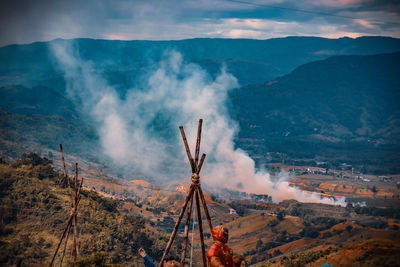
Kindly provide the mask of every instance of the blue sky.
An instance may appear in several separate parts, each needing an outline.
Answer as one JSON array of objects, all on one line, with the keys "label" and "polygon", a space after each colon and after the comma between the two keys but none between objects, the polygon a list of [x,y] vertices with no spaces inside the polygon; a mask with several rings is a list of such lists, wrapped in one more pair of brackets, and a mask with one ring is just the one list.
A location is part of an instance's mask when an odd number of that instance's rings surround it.
[{"label": "blue sky", "polygon": [[[305,0],[301,1],[287,0],[245,0],[237,2],[229,0],[161,0],[157,1],[147,0],[130,1],[122,0],[88,0],[84,1],[70,0],[2,0],[0,4],[0,46],[15,43],[29,43],[37,41],[46,41],[58,38],[75,38],[79,37],[130,40],[172,40],[201,37],[220,38],[246,38],[263,39],[293,35],[300,36],[317,36],[335,38],[344,36],[355,37],[366,35],[375,35],[400,37],[400,0]],[[333,16],[320,15],[316,13],[332,14]]]}]

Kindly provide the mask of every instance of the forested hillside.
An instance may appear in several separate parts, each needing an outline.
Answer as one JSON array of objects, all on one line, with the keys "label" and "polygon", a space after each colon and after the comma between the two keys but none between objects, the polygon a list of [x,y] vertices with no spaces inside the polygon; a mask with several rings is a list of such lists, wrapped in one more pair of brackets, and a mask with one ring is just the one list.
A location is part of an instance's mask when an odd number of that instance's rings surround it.
[{"label": "forested hillside", "polygon": [[[400,80],[397,71],[400,67],[400,53],[366,56],[337,56],[303,65],[289,74],[271,81],[241,88],[231,93],[233,117],[238,120],[241,127],[239,137],[249,150],[258,153],[269,151],[288,153],[291,157],[312,159],[316,157],[350,163],[358,166],[369,165],[374,162],[380,171],[399,172],[400,130]],[[373,171],[374,167],[367,170]]]},{"label": "forested hillside", "polygon": [[[9,164],[1,160],[0,165],[0,209],[1,213],[0,232],[0,265],[9,265],[22,258],[24,263],[30,266],[42,266],[48,264],[55,250],[55,247],[64,228],[71,209],[67,188],[61,184],[61,176],[53,168],[50,160],[32,154],[25,154],[13,164]],[[104,252],[106,263],[119,263],[125,266],[130,264],[143,262],[138,257],[137,251],[139,247],[144,247],[149,255],[155,259],[160,258],[167,241],[167,236],[149,231],[144,226],[144,220],[138,217],[123,215],[118,210],[119,202],[101,197],[96,192],[85,189],[81,192],[82,198],[79,205],[78,222],[79,232],[80,252],[83,257],[99,252]],[[73,242],[70,242],[67,251],[68,253]]]}]

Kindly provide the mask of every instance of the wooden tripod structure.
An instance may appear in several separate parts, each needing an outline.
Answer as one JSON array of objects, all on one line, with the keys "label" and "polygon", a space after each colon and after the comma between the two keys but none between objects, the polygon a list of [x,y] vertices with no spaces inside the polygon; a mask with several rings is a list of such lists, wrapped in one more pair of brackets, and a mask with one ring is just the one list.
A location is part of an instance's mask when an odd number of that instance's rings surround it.
[{"label": "wooden tripod structure", "polygon": [[67,221],[67,224],[61,236],[55,252],[50,263],[49,267],[53,265],[56,255],[64,239],[64,245],[60,260],[59,266],[61,267],[65,255],[68,239],[70,232],[72,226],[73,228],[73,234],[74,232],[73,241],[73,247],[74,247],[73,251],[74,261],[79,255],[78,236],[77,219],[78,205],[80,201],[81,197],[80,193],[83,183],[83,177],[78,186],[78,163],[75,163],[75,167],[74,186],[74,192],[71,191],[70,180],[67,170],[64,156],[62,144],[60,144],[60,148],[62,159],[64,171],[64,178],[66,181],[69,192],[71,204],[71,212],[69,217]]},{"label": "wooden tripod structure", "polygon": [[197,214],[197,218],[199,230],[201,244],[203,264],[206,267],[207,263],[205,250],[203,230],[200,206],[204,206],[203,207],[211,232],[212,228],[212,224],[203,192],[200,185],[200,176],[199,176],[206,154],[203,154],[199,162],[200,143],[201,139],[202,123],[202,119],[200,119],[198,125],[197,138],[195,152],[195,158],[192,157],[188,143],[182,126],[179,127],[182,137],[192,172],[191,181],[191,185],[183,206],[180,212],[179,216],[172,233],[159,265],[159,267],[162,267],[163,262],[171,247],[176,235],[179,226],[181,222],[188,204],[189,206],[187,213],[184,234],[184,238],[181,257],[181,266],[183,266],[185,261],[191,215],[193,207],[193,198],[195,198],[195,202]]}]

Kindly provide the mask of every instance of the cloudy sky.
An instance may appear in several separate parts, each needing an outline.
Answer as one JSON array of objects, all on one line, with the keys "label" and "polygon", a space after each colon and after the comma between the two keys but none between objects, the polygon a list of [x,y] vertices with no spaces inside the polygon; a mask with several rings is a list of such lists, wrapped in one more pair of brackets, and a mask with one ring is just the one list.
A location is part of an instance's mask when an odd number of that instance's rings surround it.
[{"label": "cloudy sky", "polygon": [[0,46],[16,43],[29,43],[37,41],[46,41],[58,38],[75,38],[79,37],[130,40],[138,39],[155,40],[171,40],[201,37],[224,38],[248,38],[263,39],[293,35],[310,36],[319,36],[333,38],[345,36],[356,37],[363,35],[378,35],[400,37],[400,0],[235,0],[91,0],[0,0]]}]

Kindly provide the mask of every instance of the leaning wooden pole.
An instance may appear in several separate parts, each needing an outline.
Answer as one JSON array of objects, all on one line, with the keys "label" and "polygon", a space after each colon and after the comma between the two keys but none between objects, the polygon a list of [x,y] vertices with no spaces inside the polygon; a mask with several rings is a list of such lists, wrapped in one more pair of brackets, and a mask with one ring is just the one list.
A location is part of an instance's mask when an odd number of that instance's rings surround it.
[{"label": "leaning wooden pole", "polygon": [[201,200],[204,211],[209,225],[210,231],[211,232],[213,228],[212,225],[211,217],[209,213],[205,198],[201,188],[200,186],[198,189],[198,191],[200,195],[200,200]]},{"label": "leaning wooden pole", "polygon": [[68,222],[62,234],[59,242],[56,249],[55,253],[53,255],[51,262],[49,266],[51,267],[53,264],[57,253],[63,240],[67,230],[69,228],[74,214],[71,214],[68,220]]},{"label": "leaning wooden pole", "polygon": [[189,229],[191,219],[191,215],[193,207],[193,198],[192,196],[190,206],[188,207],[186,217],[187,215],[185,226],[184,234],[184,238],[182,250],[181,257],[181,265],[183,266],[185,262],[187,248]]},{"label": "leaning wooden pole", "polygon": [[74,245],[74,259],[76,262],[77,257],[79,257],[78,240],[78,236],[77,219],[77,215],[78,207],[77,205],[79,196],[78,193],[78,163],[75,163],[75,174],[74,185],[75,183],[74,189],[75,197],[74,201],[75,215],[73,219],[74,233],[74,237],[73,241]]},{"label": "leaning wooden pole", "polygon": [[[205,249],[201,212],[200,206],[202,205],[210,227],[210,230],[212,230],[211,216],[209,214],[205,199],[200,184],[200,172],[206,156],[206,154],[203,154],[199,161],[202,125],[202,118],[199,122],[197,133],[196,143],[194,159],[193,160],[183,127],[179,126],[180,131],[190,165],[192,172],[190,189],[187,196],[183,207],[180,213],[166,248],[159,264],[159,267],[163,266],[163,262],[171,247],[184,214],[189,201],[191,200],[190,208],[188,209],[185,227],[183,245],[181,255],[181,266],[183,266],[185,262],[188,239],[188,236],[192,210],[196,205],[197,217],[197,221],[199,226],[199,230],[202,252],[203,266],[206,267],[207,263]],[[193,228],[196,222],[196,212],[193,212]],[[191,258],[192,260],[193,246],[193,237],[194,233],[192,233]]]},{"label": "leaning wooden pole", "polygon": [[63,164],[64,170],[64,174],[67,180],[67,184],[69,192],[71,203],[71,213],[69,218],[67,224],[66,228],[64,230],[51,261],[49,266],[51,267],[53,264],[57,253],[65,237],[64,247],[61,256],[59,266],[61,267],[64,258],[68,240],[69,235],[72,227],[74,232],[73,243],[73,248],[72,252],[75,261],[79,255],[79,243],[78,236],[77,219],[77,215],[79,203],[81,199],[81,195],[80,194],[84,179],[81,179],[80,184],[78,181],[78,163],[75,163],[75,168],[74,185],[74,192],[72,193],[67,170],[63,151],[62,144],[60,144],[60,148]]},{"label": "leaning wooden pole", "polygon": [[195,165],[197,169],[199,157],[200,145],[201,139],[202,123],[202,119],[199,120],[197,135],[196,145],[195,154]]},{"label": "leaning wooden pole", "polygon": [[171,247],[177,232],[179,226],[183,216],[188,203],[191,198],[193,197],[194,187],[191,187],[189,193],[186,198],[185,201],[185,202],[180,213],[177,221],[174,227],[173,231],[171,235],[165,251],[160,262],[159,267],[162,267],[163,262]]},{"label": "leaning wooden pole", "polygon": [[193,212],[193,219],[192,232],[191,245],[190,262],[190,267],[192,267],[193,262],[193,258],[194,242],[195,226],[196,217],[195,217],[196,215],[195,214],[197,213]]},{"label": "leaning wooden pole", "polygon": [[196,191],[195,190],[195,195],[197,214],[198,222],[200,239],[201,243],[202,257],[204,266],[207,266],[207,263],[205,249],[203,231],[202,222],[200,206],[199,196],[198,187]]},{"label": "leaning wooden pole", "polygon": [[65,255],[67,245],[70,232],[71,226],[71,224],[68,225],[67,235],[65,239],[64,246],[61,256],[60,260],[59,267],[62,267],[63,260]]},{"label": "leaning wooden pole", "polygon": [[[60,149],[62,160],[64,171],[64,176],[66,180],[68,176],[68,174],[66,166],[65,159],[64,155],[63,148],[62,144],[59,144],[60,148]],[[69,181],[66,182],[69,184]]]},{"label": "leaning wooden pole", "polygon": [[[74,196],[73,201],[74,209],[76,209],[77,195],[77,171],[78,173],[77,167],[77,163],[75,163],[75,174],[73,182]],[[72,254],[74,258],[75,261],[76,259],[76,222],[76,215],[75,215],[72,221],[73,227],[73,250]]]},{"label": "leaning wooden pole", "polygon": [[[53,264],[57,253],[63,240],[65,235],[68,228],[69,226],[70,228],[72,224],[72,220],[75,215],[76,211],[75,209],[72,209],[71,214],[68,220],[66,228],[65,228],[58,244],[55,252],[52,259],[50,264],[49,267],[51,267]],[[78,197],[77,206],[78,206],[81,199],[81,196]]]},{"label": "leaning wooden pole", "polygon": [[73,206],[73,198],[70,185],[70,180],[68,174],[68,172],[66,166],[64,154],[62,144],[59,144],[60,148],[62,159],[64,171],[64,175],[67,182],[67,185],[70,197],[71,205],[72,208]]},{"label": "leaning wooden pole", "polygon": [[206,156],[206,154],[202,154],[202,156],[200,160],[199,164],[196,171],[196,174],[199,175],[201,169],[205,158]]},{"label": "leaning wooden pole", "polygon": [[186,150],[187,156],[191,166],[192,172],[193,173],[195,172],[196,168],[194,161],[191,155],[190,148],[189,148],[185,133],[182,126],[179,126],[179,127],[184,144]]}]

